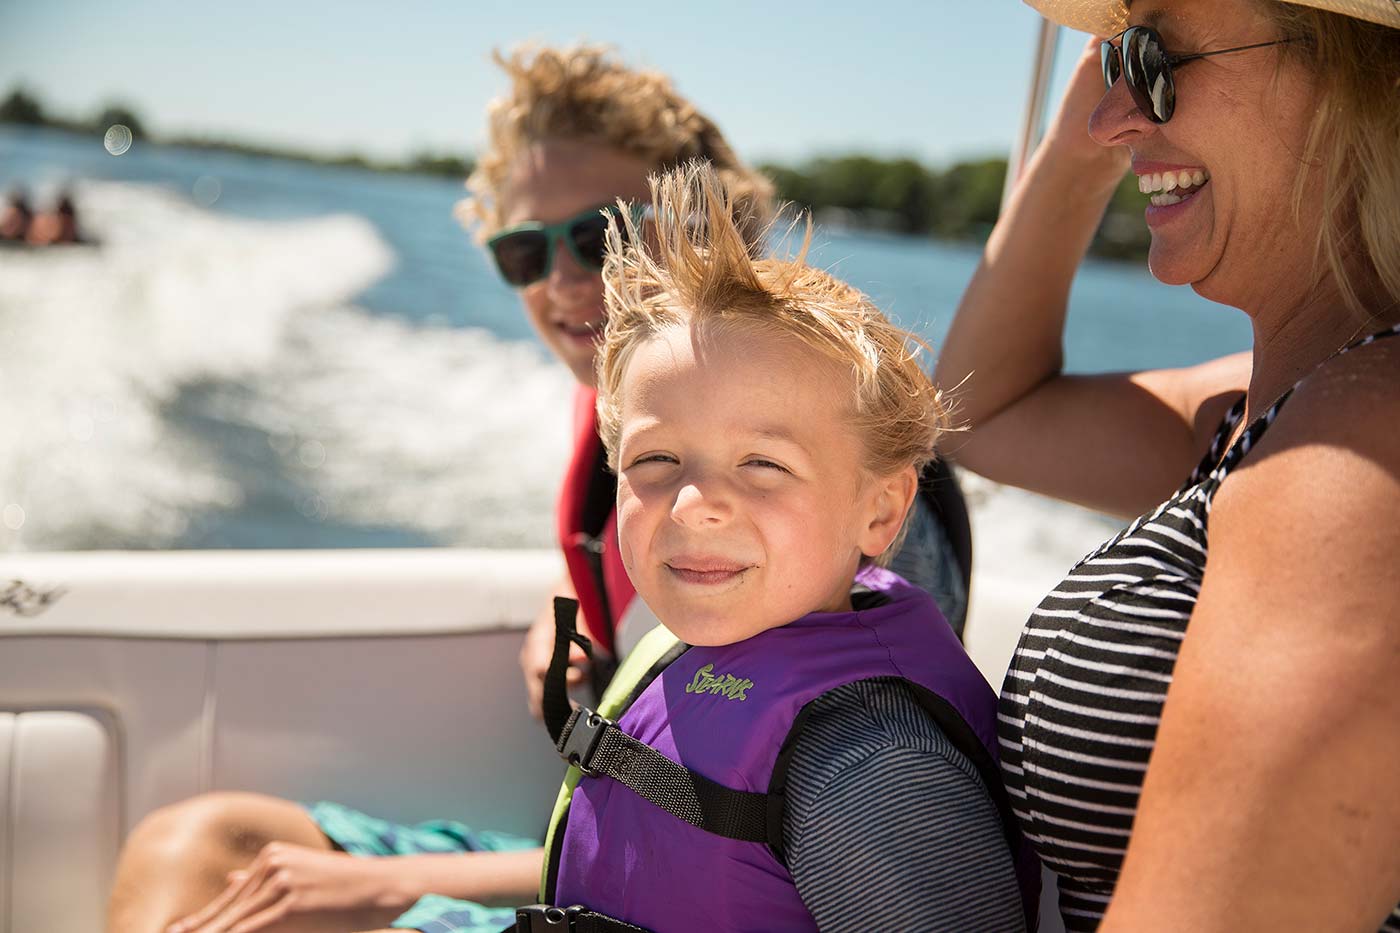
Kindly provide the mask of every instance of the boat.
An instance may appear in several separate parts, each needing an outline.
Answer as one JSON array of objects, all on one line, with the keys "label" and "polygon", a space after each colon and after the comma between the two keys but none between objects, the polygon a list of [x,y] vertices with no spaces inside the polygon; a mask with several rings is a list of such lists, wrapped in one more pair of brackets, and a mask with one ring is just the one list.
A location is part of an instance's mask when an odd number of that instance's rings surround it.
[{"label": "boat", "polygon": [[[0,562],[0,931],[97,931],[103,927],[108,892],[122,840],[145,815],[198,793],[224,789],[250,790],[302,801],[331,799],[401,822],[448,816],[477,826],[527,835],[541,834],[565,767],[530,714],[517,660],[522,635],[564,572],[559,553],[545,550],[397,549],[375,550],[69,552],[7,554]],[[990,683],[1000,684],[1021,624],[1044,591],[1041,580],[975,573],[967,629],[967,646]],[[1038,40],[1031,100],[1011,172],[1024,161],[1038,135],[1057,28],[1046,23]],[[1044,900],[1041,930],[1061,930],[1051,895]]]}]

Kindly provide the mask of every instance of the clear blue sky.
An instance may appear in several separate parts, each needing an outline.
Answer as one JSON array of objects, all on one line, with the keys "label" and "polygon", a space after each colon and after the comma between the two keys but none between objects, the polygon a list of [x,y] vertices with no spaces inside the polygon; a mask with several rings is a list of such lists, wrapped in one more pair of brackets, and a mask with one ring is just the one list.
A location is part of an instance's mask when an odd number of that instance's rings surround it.
[{"label": "clear blue sky", "polygon": [[[184,0],[0,0],[0,95],[22,81],[53,111],[84,117],[105,101],[127,101],[156,132],[202,133],[337,152],[351,150],[392,157],[423,148],[473,151],[481,139],[484,105],[504,84],[489,58],[490,49],[529,39],[554,43],[585,39],[613,44],[627,61],[664,69],[749,158],[794,159],[813,154],[852,151],[911,154],[933,163],[1008,150],[1024,101],[1038,17],[1018,0],[876,0],[790,4],[712,0],[678,3],[595,0],[426,0],[396,4],[358,0],[246,0],[230,3]],[[1060,76],[1082,36],[1062,36]]]}]

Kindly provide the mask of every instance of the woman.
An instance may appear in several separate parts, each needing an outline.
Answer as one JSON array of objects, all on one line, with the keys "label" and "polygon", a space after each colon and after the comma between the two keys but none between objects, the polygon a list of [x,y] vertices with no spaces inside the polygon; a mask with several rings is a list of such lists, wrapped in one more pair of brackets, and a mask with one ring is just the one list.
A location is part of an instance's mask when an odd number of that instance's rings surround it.
[{"label": "woman", "polygon": [[[1109,38],[1086,51],[1059,116],[996,228],[941,354],[938,381],[966,385],[961,408],[971,427],[950,455],[985,476],[1139,519],[1079,564],[1039,607],[1024,631],[1003,688],[1000,719],[1003,771],[1023,826],[1059,882],[1064,922],[1071,930],[1400,930],[1400,749],[1394,667],[1400,656],[1400,481],[1400,338],[1400,97],[1400,5],[1375,0],[1029,0],[1050,19]],[[1131,166],[1147,199],[1153,275],[1245,312],[1254,326],[1253,352],[1182,370],[1085,377],[1063,374],[1061,349],[1069,284],[1124,168]]]},{"label": "woman", "polygon": [[[708,160],[740,203],[745,234],[756,238],[772,214],[770,183],[739,160],[718,129],[659,74],[626,68],[597,47],[524,49],[496,60],[510,77],[510,91],[489,110],[488,140],[460,212],[480,233],[505,280],[518,289],[525,312],[543,341],[578,379],[574,448],[558,507],[559,532],[569,569],[557,592],[580,600],[589,635],[608,655],[621,655],[655,622],[635,594],[615,550],[615,478],[607,469],[595,426],[593,360],[604,317],[601,263],[606,210],[619,201],[649,200],[648,174],[695,158]],[[134,831],[121,856],[109,914],[109,931],[153,930],[184,916],[180,931],[214,931],[244,922],[248,929],[362,929],[387,925],[432,930],[500,929],[512,916],[468,901],[513,905],[535,901],[544,853],[533,842],[474,832],[455,823],[412,828],[390,824],[334,804],[302,805],[259,795],[224,793],[195,798],[149,815]],[[939,597],[949,618],[960,626],[966,592],[949,541],[925,501],[895,568]],[[532,709],[539,715],[541,686],[555,638],[552,614],[545,611],[527,635],[520,657]],[[571,676],[577,681],[587,675],[580,655]]]}]

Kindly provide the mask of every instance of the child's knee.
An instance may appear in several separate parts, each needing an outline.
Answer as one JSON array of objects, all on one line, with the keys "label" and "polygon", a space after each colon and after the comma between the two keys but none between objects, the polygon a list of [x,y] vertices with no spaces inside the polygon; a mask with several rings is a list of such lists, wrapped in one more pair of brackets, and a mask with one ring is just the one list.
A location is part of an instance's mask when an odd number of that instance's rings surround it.
[{"label": "child's knee", "polygon": [[141,847],[150,854],[182,859],[251,860],[271,841],[284,841],[325,848],[325,839],[301,807],[291,802],[263,795],[234,792],[210,792],[159,809],[146,816],[132,833],[127,847]]}]

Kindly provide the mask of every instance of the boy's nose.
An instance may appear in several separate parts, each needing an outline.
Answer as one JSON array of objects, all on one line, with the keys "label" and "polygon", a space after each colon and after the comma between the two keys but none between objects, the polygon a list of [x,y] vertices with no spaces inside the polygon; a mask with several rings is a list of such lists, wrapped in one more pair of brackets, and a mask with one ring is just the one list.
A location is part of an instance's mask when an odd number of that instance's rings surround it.
[{"label": "boy's nose", "polygon": [[682,524],[692,527],[720,524],[728,520],[732,511],[725,495],[713,484],[707,484],[703,490],[699,484],[692,482],[684,485],[677,493],[672,510],[673,519]]}]

